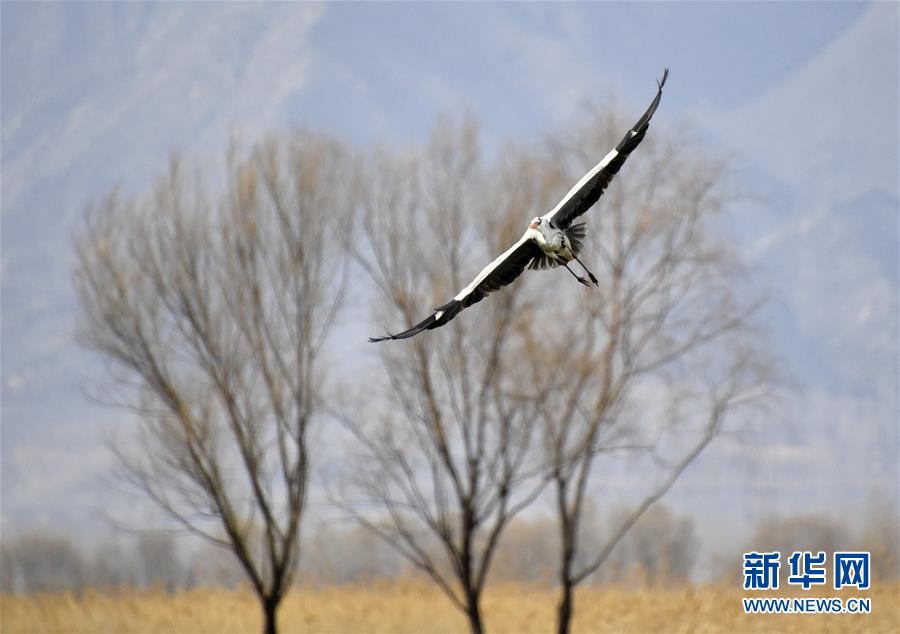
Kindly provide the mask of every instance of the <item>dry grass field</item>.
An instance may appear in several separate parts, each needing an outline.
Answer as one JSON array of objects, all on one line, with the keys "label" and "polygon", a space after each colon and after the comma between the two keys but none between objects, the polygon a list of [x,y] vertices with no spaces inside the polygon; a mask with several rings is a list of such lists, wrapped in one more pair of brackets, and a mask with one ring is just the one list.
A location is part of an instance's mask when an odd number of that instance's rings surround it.
[{"label": "dry grass field", "polygon": [[[613,589],[583,588],[578,595],[574,630],[585,632],[900,632],[900,584],[878,584],[863,594],[872,598],[871,615],[744,615],[741,604],[742,590],[713,587],[634,591]],[[0,600],[2,632],[259,632],[262,627],[257,605],[249,592],[206,588],[171,596],[159,591],[127,591],[110,594],[89,591],[80,598],[65,594],[30,597],[3,596]],[[281,632],[465,632],[465,620],[436,589],[426,583],[409,582],[296,590],[286,598],[279,615]],[[488,632],[551,632],[553,627],[555,594],[551,589],[513,585],[500,585],[490,588],[483,600]],[[823,596],[831,593],[810,591],[803,596]],[[850,592],[839,596],[859,596]]]}]

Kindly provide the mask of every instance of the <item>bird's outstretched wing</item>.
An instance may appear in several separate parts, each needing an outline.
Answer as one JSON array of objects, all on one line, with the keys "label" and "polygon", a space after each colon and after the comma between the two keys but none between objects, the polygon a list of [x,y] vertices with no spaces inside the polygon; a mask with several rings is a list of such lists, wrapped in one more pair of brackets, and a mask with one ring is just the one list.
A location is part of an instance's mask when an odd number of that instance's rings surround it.
[{"label": "bird's outstretched wing", "polygon": [[632,151],[641,143],[648,129],[650,121],[658,106],[668,74],[668,69],[665,69],[663,76],[658,82],[658,91],[654,99],[644,114],[625,135],[617,146],[575,184],[567,194],[545,218],[560,228],[566,229],[572,221],[587,211],[599,198]]},{"label": "bird's outstretched wing", "polygon": [[416,335],[423,331],[440,327],[452,320],[461,310],[478,302],[487,295],[513,282],[534,258],[541,254],[540,248],[526,234],[513,245],[483,269],[474,280],[447,303],[439,307],[427,318],[405,331],[381,337],[369,337],[370,342],[405,339]]}]

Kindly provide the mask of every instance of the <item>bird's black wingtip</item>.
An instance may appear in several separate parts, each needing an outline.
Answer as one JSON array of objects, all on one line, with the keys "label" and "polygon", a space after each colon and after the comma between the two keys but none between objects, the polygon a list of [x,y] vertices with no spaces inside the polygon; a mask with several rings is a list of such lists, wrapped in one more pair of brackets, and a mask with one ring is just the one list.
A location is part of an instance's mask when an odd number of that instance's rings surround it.
[{"label": "bird's black wingtip", "polygon": [[417,335],[425,330],[429,330],[443,325],[452,319],[462,308],[462,302],[458,300],[454,299],[446,304],[435,309],[435,312],[419,323],[404,331],[394,334],[387,332],[385,337],[369,337],[369,343],[375,343],[388,340],[399,340],[408,339]]},{"label": "bird's black wingtip", "polygon": [[665,67],[662,77],[657,81],[658,85],[658,90],[661,91],[667,80],[669,73],[668,67]]}]

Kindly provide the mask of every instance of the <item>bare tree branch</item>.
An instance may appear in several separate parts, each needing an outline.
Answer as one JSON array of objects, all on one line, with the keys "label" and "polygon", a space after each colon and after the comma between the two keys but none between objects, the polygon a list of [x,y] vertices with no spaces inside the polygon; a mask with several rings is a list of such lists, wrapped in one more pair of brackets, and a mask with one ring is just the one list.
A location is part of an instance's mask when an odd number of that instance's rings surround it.
[{"label": "bare tree branch", "polygon": [[[742,272],[727,244],[718,240],[709,225],[727,199],[726,164],[692,149],[691,143],[655,132],[641,146],[640,153],[609,188],[594,213],[597,225],[584,251],[601,259],[599,293],[581,296],[576,302],[541,307],[534,331],[526,333],[530,354],[529,381],[540,398],[535,406],[539,416],[545,467],[554,484],[559,531],[561,599],[558,612],[559,632],[568,633],[573,612],[575,586],[598,569],[627,532],[653,503],[660,499],[719,432],[726,417],[740,405],[766,400],[769,377],[764,356],[751,335],[750,322],[760,302],[741,298],[737,291]],[[650,458],[666,475],[623,521],[608,541],[592,553],[580,539],[595,464],[602,458],[628,447]],[[556,165],[561,188],[600,156],[618,135],[623,123],[606,113],[550,145],[550,165]],[[671,465],[661,458],[660,445],[680,450],[680,457]],[[708,419],[699,432],[686,427],[688,420]],[[703,406],[701,388],[713,395]],[[644,408],[650,411],[636,418],[629,413]],[[656,413],[661,404],[668,408],[665,418]],[[563,324],[567,327],[547,329],[544,324]],[[571,167],[571,157],[582,164]]]},{"label": "bare tree branch", "polygon": [[140,443],[117,454],[130,481],[186,530],[235,553],[264,607],[267,631],[275,631],[275,611],[297,567],[299,526],[305,503],[309,468],[308,427],[322,409],[323,347],[344,295],[348,267],[339,246],[352,196],[342,181],[347,155],[334,141],[302,133],[288,142],[261,142],[244,157],[236,148],[228,156],[225,193],[217,200],[210,198],[199,179],[188,177],[177,156],[146,199],[123,200],[113,193],[94,208],[76,239],[78,261],[74,275],[82,309],[82,340],[113,362],[113,391],[126,398],[125,404],[140,416]]},{"label": "bare tree branch", "polygon": [[[385,380],[390,387],[391,406],[379,419],[346,417],[364,456],[356,488],[368,505],[344,504],[347,511],[422,570],[466,613],[473,633],[482,631],[480,599],[501,535],[513,517],[537,498],[546,483],[529,457],[535,411],[514,392],[512,365],[521,339],[517,331],[524,307],[518,287],[511,287],[480,307],[481,317],[455,320],[441,331],[381,349]],[[538,197],[521,164],[508,165],[489,175],[479,164],[476,129],[470,120],[456,128],[446,122],[438,125],[424,154],[405,159],[380,153],[372,170],[360,221],[361,237],[351,252],[379,289],[378,314],[386,320],[412,322],[420,312],[445,302],[461,288],[465,279],[517,237]]]}]

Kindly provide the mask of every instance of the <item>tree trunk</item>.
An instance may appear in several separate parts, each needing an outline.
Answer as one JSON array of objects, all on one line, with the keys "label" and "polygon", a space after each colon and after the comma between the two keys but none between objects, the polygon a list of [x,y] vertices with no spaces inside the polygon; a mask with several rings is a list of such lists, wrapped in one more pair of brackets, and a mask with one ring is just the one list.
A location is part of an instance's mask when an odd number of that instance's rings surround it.
[{"label": "tree trunk", "polygon": [[466,592],[467,604],[467,615],[469,622],[471,634],[483,634],[483,629],[480,608],[480,593],[473,591]]},{"label": "tree trunk", "polygon": [[264,634],[277,634],[277,629],[276,614],[278,606],[278,601],[271,598],[263,598],[264,626]]},{"label": "tree trunk", "polygon": [[561,589],[561,598],[558,608],[558,634],[568,634],[571,628],[575,585],[572,574],[576,543],[577,519],[578,509],[570,510],[566,503],[566,493],[568,480],[558,472],[556,476],[557,490],[557,500],[559,508],[559,523],[561,544],[559,577]]},{"label": "tree trunk", "polygon": [[574,600],[574,588],[570,579],[563,579],[562,588],[562,597],[558,609],[558,634],[568,634],[570,630]]}]

